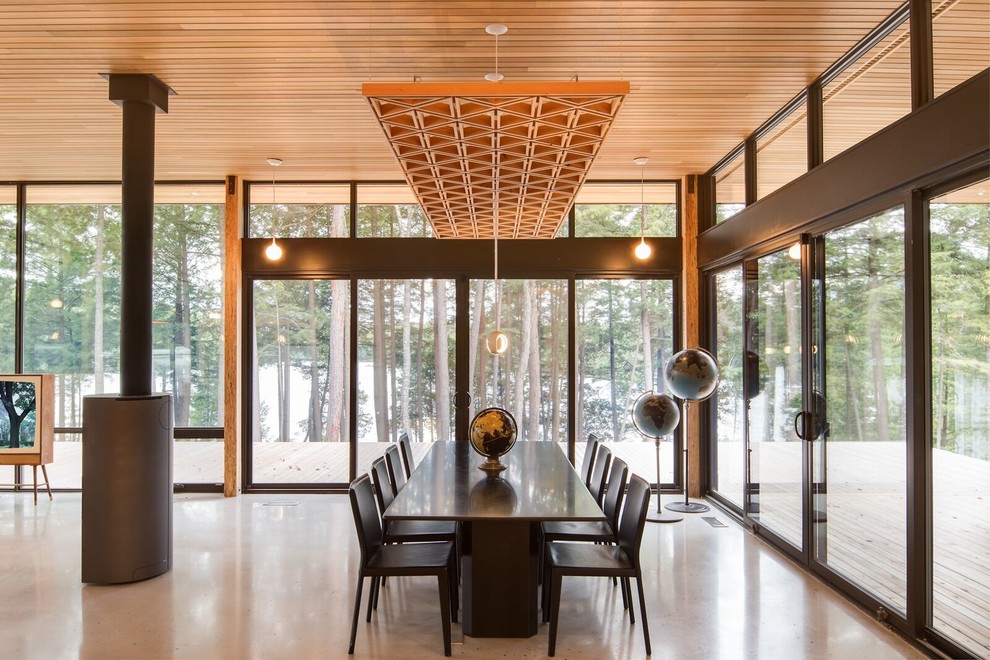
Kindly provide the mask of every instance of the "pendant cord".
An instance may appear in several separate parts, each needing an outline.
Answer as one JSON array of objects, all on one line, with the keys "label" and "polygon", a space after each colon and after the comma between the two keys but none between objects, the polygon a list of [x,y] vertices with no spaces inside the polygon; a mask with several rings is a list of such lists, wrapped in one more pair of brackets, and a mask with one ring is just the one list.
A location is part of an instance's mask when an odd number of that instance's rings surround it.
[{"label": "pendant cord", "polygon": [[645,218],[646,214],[645,197],[645,165],[641,170],[641,239],[645,239]]}]

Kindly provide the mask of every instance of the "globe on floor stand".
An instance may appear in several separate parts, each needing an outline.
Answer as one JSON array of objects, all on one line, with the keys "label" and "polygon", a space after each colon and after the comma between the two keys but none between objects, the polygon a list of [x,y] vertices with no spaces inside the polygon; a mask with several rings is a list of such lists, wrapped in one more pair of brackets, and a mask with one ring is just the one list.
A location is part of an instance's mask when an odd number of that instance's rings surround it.
[{"label": "globe on floor stand", "polygon": [[675,401],[670,397],[664,394],[657,394],[649,391],[639,396],[631,410],[631,415],[634,427],[644,436],[654,438],[656,447],[657,501],[657,509],[655,513],[649,513],[646,519],[648,522],[667,523],[679,522],[683,520],[682,516],[666,513],[661,506],[661,478],[660,463],[661,437],[670,434],[676,427],[680,419],[680,414]]},{"label": "globe on floor stand", "polygon": [[[720,383],[720,370],[717,360],[705,350],[699,348],[681,351],[672,356],[665,366],[664,375],[671,394],[685,401],[685,426],[689,417],[689,404],[703,401],[715,393]],[[706,512],[711,509],[705,504],[689,502],[689,452],[687,446],[687,435],[685,432],[684,463],[684,502],[675,502],[665,505],[670,510],[685,513],[697,513]]]}]

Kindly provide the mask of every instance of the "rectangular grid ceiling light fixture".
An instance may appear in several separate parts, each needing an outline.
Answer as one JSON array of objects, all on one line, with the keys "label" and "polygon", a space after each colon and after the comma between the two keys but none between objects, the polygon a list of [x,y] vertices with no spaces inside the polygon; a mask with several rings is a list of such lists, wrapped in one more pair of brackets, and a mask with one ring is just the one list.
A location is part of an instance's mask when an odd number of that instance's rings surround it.
[{"label": "rectangular grid ceiling light fixture", "polygon": [[499,83],[460,83],[364,84],[362,88],[403,169],[405,176],[439,238],[494,238],[494,208],[498,208],[498,238],[553,238],[570,208],[629,89],[629,82],[545,82]]}]

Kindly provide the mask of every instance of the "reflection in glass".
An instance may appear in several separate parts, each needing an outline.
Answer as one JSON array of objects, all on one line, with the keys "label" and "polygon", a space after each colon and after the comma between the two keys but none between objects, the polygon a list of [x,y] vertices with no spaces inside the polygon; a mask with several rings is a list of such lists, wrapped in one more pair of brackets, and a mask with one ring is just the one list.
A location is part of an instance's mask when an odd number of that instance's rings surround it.
[{"label": "reflection in glass", "polygon": [[756,140],[757,160],[757,199],[761,199],[807,172],[807,107],[802,103]]},{"label": "reflection in glass", "polygon": [[824,157],[826,161],[911,112],[911,88],[909,38],[909,23],[906,19],[898,27],[823,87]]},{"label": "reflection in glass", "polygon": [[372,461],[383,454],[387,444],[397,442],[401,433],[408,433],[416,462],[422,459],[431,442],[453,440],[454,409],[452,403],[454,376],[456,300],[455,282],[441,279],[407,280],[360,280],[358,295],[358,474],[367,471]]},{"label": "reflection in glass", "polygon": [[719,223],[735,215],[745,207],[746,198],[745,185],[745,166],[744,152],[741,151],[716,172],[714,177],[715,183],[715,223]]},{"label": "reflection in glass", "polygon": [[[26,372],[55,373],[55,427],[82,427],[82,397],[89,394],[119,391],[120,273],[120,224],[119,187],[93,186],[87,191],[93,199],[74,203],[34,203],[35,188],[28,188],[25,230],[25,272],[24,367]],[[45,187],[38,192],[54,200],[61,191]],[[65,191],[66,199],[71,199],[70,191]]]},{"label": "reflection in glass", "polygon": [[[677,236],[677,186],[672,182],[647,182],[642,188],[638,182],[634,185],[624,184],[590,183],[583,186],[576,197],[575,206],[575,237],[640,237],[642,201],[646,206],[645,236],[672,237]],[[567,236],[567,224],[566,219],[558,232],[558,236]]]},{"label": "reflection in glass", "polygon": [[350,189],[348,185],[296,184],[277,183],[273,194],[272,185],[255,183],[250,186],[250,210],[249,233],[250,237],[270,237],[289,238],[312,237],[347,237],[349,232],[349,211]]},{"label": "reflection in glass", "polygon": [[8,339],[0,343],[0,372],[13,373],[15,366],[14,352],[15,346],[13,339],[15,335],[16,243],[16,206],[11,199],[15,191],[13,187],[0,187],[0,254],[2,258],[0,262],[0,335]]},{"label": "reflection in glass", "polygon": [[253,469],[252,481],[256,483],[347,483],[349,455],[347,440],[349,436],[347,407],[350,399],[349,354],[347,333],[350,302],[350,283],[345,280],[260,280],[253,283],[253,343],[251,427]]},{"label": "reflection in glass", "polygon": [[504,354],[490,355],[485,346],[485,338],[495,328],[494,309],[495,286],[493,280],[472,280],[470,295],[471,310],[469,372],[472,399],[470,417],[485,408],[495,406],[507,409],[517,422],[519,441],[550,441],[567,444],[567,282],[563,280],[503,280],[499,288],[501,297],[499,328],[509,336],[509,346]]},{"label": "reflection in glass", "polygon": [[737,267],[714,274],[715,302],[715,341],[714,352],[721,368],[722,381],[712,402],[716,412],[713,459],[715,477],[714,490],[738,506],[743,507],[744,471],[744,413],[743,366],[744,355],[743,340],[743,291],[742,268]]},{"label": "reflection in glass", "polygon": [[938,96],[985,69],[990,61],[990,4],[983,0],[932,0],[932,38],[934,65],[934,92]]},{"label": "reflection in glass", "polygon": [[357,190],[358,199],[357,216],[357,238],[371,237],[433,237],[432,227],[408,185],[382,185],[360,185]]},{"label": "reflection in glass", "polygon": [[[656,480],[656,451],[654,441],[639,434],[632,423],[631,412],[634,402],[645,391],[666,392],[666,387],[662,374],[664,365],[673,353],[674,325],[673,283],[669,280],[581,280],[576,282],[577,392],[577,444],[581,448],[589,433],[593,433],[634,471],[652,481]],[[674,481],[673,447],[680,436],[678,430],[661,443],[661,481],[668,484]]]},{"label": "reflection in glass", "polygon": [[932,555],[933,627],[978,656],[990,657],[990,568],[984,558],[990,545],[990,405],[990,268],[990,185],[984,181],[931,200],[929,207],[931,244],[932,414]]},{"label": "reflection in glass", "polygon": [[825,517],[825,539],[817,538],[816,551],[818,559],[902,613],[906,605],[906,435],[904,315],[904,209],[898,208],[824,234],[820,286],[816,287],[815,326],[822,337],[816,339],[815,386],[825,398],[826,424],[816,447],[824,443],[824,459],[815,451],[816,462],[824,463]]},{"label": "reflection in glass", "polygon": [[802,548],[802,443],[794,431],[794,419],[801,409],[802,375],[801,354],[801,302],[800,263],[790,258],[786,249],[768,255],[746,265],[745,280],[747,303],[747,325],[746,348],[753,385],[747,388],[749,447],[751,451],[751,515],[798,548]]}]

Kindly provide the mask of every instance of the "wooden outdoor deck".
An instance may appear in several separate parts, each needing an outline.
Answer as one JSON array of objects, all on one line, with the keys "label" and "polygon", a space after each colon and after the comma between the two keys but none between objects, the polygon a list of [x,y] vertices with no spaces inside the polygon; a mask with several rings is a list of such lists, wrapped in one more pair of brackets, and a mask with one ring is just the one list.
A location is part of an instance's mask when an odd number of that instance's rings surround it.
[{"label": "wooden outdoor deck", "polygon": [[[904,492],[904,446],[896,443],[834,443],[829,447],[828,520],[828,565],[897,608],[904,609],[906,583],[906,506]],[[934,454],[935,495],[934,626],[985,658],[990,656],[990,497],[986,496],[990,478],[990,463],[938,450]],[[347,443],[295,443],[291,445],[258,442],[254,448],[254,480],[272,483],[347,482]],[[760,445],[763,522],[774,520],[780,530],[800,537],[800,483],[793,475],[773,474],[772,465],[794,466],[793,452],[800,452],[799,443],[768,443]],[[175,443],[174,479],[180,483],[222,482],[223,447],[220,441],[184,442]],[[54,465],[48,466],[53,488],[78,488],[81,484],[81,445],[77,442],[56,442]],[[629,462],[632,470],[655,480],[655,457],[653,443],[619,443],[617,454]],[[376,443],[358,443],[358,472],[365,472],[386,447]],[[742,476],[722,471],[722,489],[742,488]],[[662,467],[667,474],[671,467],[670,443],[664,443]],[[430,444],[412,443],[417,462],[429,451]],[[719,452],[738,452],[739,444],[726,444]],[[580,462],[584,443],[579,443],[577,457]]]}]

